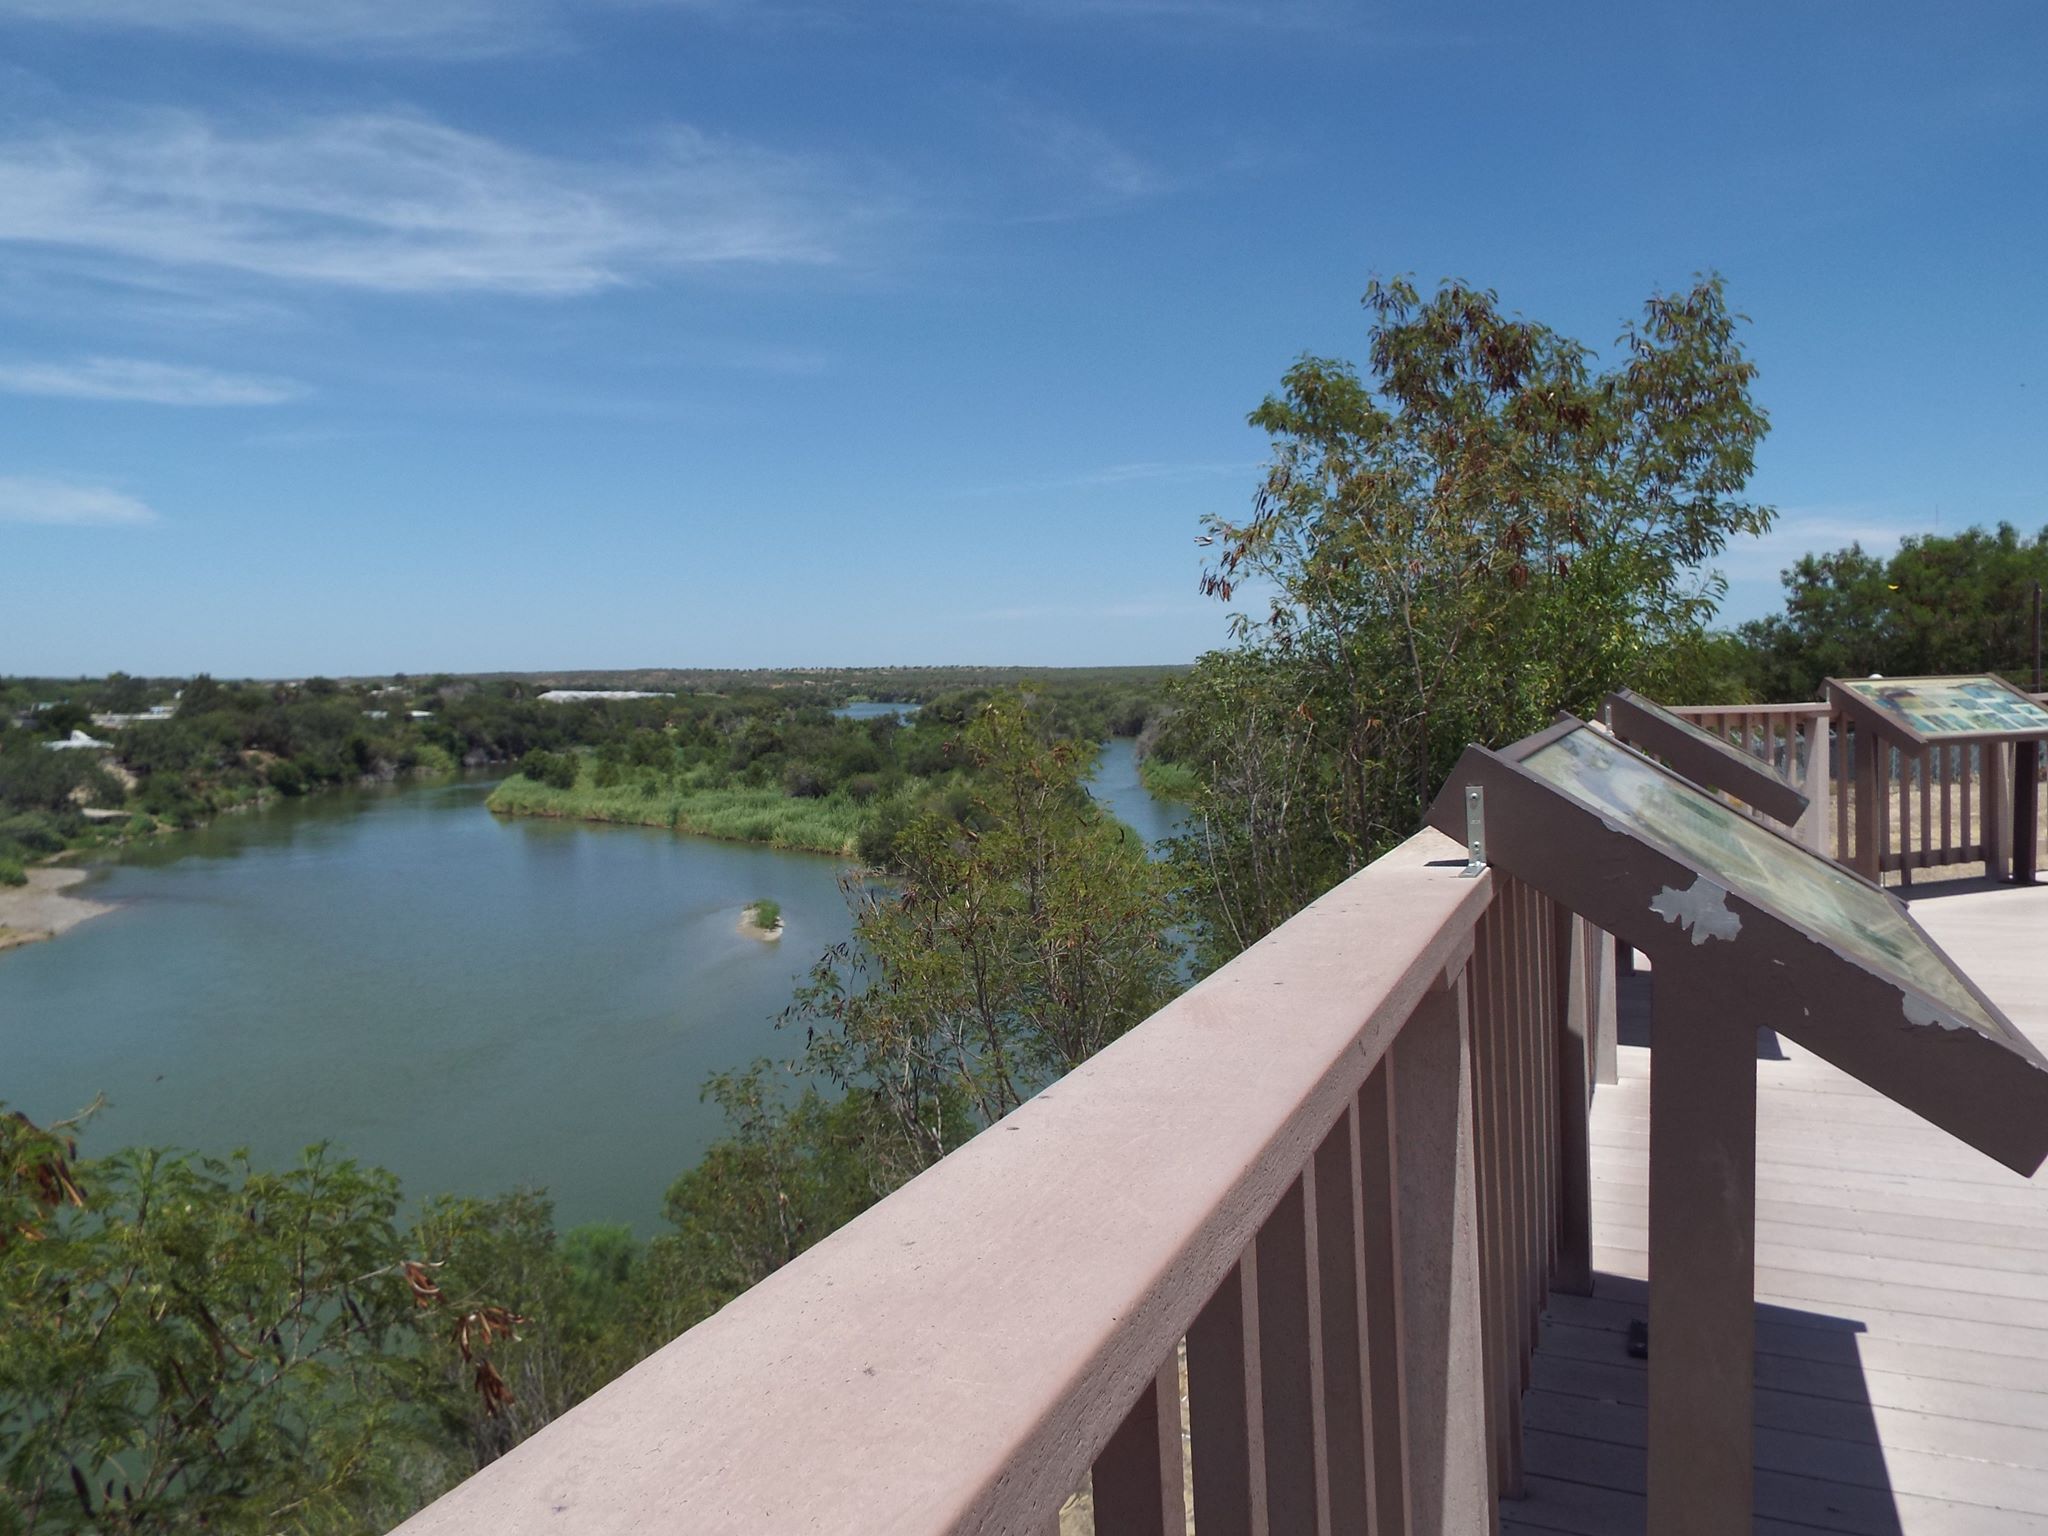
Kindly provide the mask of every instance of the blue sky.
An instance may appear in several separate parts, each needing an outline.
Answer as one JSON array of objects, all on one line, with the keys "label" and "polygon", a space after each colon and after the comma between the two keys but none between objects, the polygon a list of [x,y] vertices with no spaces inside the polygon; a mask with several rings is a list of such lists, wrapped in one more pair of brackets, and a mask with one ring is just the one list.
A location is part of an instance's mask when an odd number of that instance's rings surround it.
[{"label": "blue sky", "polygon": [[1718,268],[1744,313],[1773,425],[1753,491],[1782,510],[1780,531],[1729,556],[1731,620],[1774,606],[1777,569],[1800,550],[1981,521],[2048,522],[2048,329],[2039,284],[2048,237],[2048,6],[1846,4],[1384,7],[1195,0],[0,0],[0,672],[314,673],[662,665],[1167,662],[1224,642],[1224,612],[1196,594],[1198,517],[1246,507],[1264,446],[1243,419],[1298,353],[1361,354],[1359,295],[1372,273],[1467,278],[1567,333],[1604,345],[1648,294]]}]

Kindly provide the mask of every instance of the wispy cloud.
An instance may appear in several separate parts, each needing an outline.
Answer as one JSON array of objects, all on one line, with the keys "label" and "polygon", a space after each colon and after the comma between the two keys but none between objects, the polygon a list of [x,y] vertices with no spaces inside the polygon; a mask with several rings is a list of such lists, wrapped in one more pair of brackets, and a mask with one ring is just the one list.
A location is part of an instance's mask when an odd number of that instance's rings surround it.
[{"label": "wispy cloud", "polygon": [[1351,27],[1357,18],[1332,0],[894,0],[871,0],[835,6],[828,0],[0,0],[0,21],[35,22],[80,29],[147,31],[299,52],[392,54],[489,55],[563,45],[574,39],[577,22],[596,9],[681,12],[722,20],[854,25],[884,11],[982,10],[1048,24],[1153,24],[1270,32]]},{"label": "wispy cloud", "polygon": [[1772,576],[1807,553],[1831,552],[1855,543],[1874,554],[1887,555],[1896,549],[1904,536],[1927,529],[1925,516],[1860,504],[1783,508],[1770,533],[1733,542],[1715,563],[1732,576]]},{"label": "wispy cloud", "polygon": [[140,270],[214,269],[279,281],[401,293],[489,292],[537,295],[580,294],[675,270],[833,263],[879,208],[823,166],[684,127],[667,130],[630,162],[579,162],[535,154],[413,114],[389,113],[310,119],[267,132],[235,132],[193,113],[161,113],[100,129],[56,128],[0,139],[0,243],[77,252]]},{"label": "wispy cloud", "polygon": [[1074,473],[982,486],[967,490],[964,494],[978,497],[1039,493],[1051,491],[1113,488],[1138,484],[1166,482],[1193,482],[1237,476],[1251,476],[1258,466],[1251,461],[1211,461],[1191,462],[1143,461],[1109,465]]},{"label": "wispy cloud", "polygon": [[277,404],[303,397],[307,387],[291,380],[225,373],[205,368],[125,358],[91,357],[72,361],[0,361],[0,391],[25,395],[108,401],[128,401],[183,406],[257,406]]},{"label": "wispy cloud", "polygon": [[528,45],[545,35],[554,6],[539,0],[0,0],[0,18],[63,24],[77,28],[141,30],[237,40],[252,44],[306,51],[388,51],[430,49],[458,52],[496,52]]},{"label": "wispy cloud", "polygon": [[93,527],[146,525],[160,520],[154,509],[134,497],[109,488],[35,477],[0,476],[0,522],[52,526]]}]

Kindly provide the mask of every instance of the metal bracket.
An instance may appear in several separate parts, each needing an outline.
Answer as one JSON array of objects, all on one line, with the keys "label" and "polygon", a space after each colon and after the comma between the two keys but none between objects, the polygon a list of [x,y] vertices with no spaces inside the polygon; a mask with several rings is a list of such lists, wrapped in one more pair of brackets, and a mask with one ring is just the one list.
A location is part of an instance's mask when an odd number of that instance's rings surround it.
[{"label": "metal bracket", "polygon": [[1464,794],[1466,839],[1468,861],[1461,874],[1461,878],[1475,878],[1486,869],[1486,856],[1484,826],[1484,798],[1483,785],[1467,784]]}]

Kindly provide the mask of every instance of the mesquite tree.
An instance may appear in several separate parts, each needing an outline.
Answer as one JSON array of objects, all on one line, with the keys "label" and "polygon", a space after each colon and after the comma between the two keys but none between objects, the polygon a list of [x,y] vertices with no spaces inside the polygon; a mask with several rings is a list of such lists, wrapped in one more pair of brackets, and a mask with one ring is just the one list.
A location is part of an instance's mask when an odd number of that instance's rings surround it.
[{"label": "mesquite tree", "polygon": [[[1363,300],[1372,320],[1366,375],[1338,359],[1304,357],[1249,419],[1270,434],[1272,462],[1247,519],[1210,518],[1205,539],[1217,552],[1204,589],[1223,599],[1257,594],[1269,604],[1263,620],[1239,620],[1237,652],[1207,658],[1188,685],[1170,751],[1204,776],[1203,825],[1182,846],[1210,959],[1240,949],[1330,882],[1412,832],[1441,777],[1467,740],[1507,740],[1624,682],[1663,688],[1684,680],[1724,586],[1710,563],[1732,538],[1768,529],[1772,511],[1741,497],[1767,420],[1750,395],[1756,369],[1741,349],[1720,279],[1706,277],[1681,294],[1654,297],[1618,340],[1619,359],[1602,368],[1592,350],[1540,324],[1501,312],[1495,295],[1450,282],[1426,299],[1407,281],[1374,282]],[[1272,869],[1273,833],[1250,830],[1277,815],[1292,858]]]}]

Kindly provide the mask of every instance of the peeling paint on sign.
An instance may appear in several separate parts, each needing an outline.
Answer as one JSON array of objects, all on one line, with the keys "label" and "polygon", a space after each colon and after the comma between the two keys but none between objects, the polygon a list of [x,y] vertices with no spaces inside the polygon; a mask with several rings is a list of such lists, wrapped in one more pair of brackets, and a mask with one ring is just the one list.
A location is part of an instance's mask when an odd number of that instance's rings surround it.
[{"label": "peeling paint on sign", "polygon": [[1910,992],[1901,992],[1902,1012],[1909,1023],[1918,1027],[1935,1026],[1952,1030],[1966,1030],[1969,1026],[1958,1020],[1952,1018]]},{"label": "peeling paint on sign", "polygon": [[1690,930],[1695,948],[1712,938],[1733,940],[1740,932],[1740,919],[1727,905],[1728,891],[1702,874],[1686,892],[1679,892],[1667,886],[1650,902],[1650,910],[1667,922],[1677,924],[1682,931]]}]

